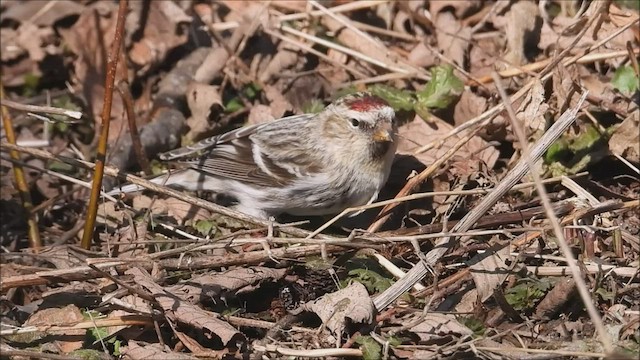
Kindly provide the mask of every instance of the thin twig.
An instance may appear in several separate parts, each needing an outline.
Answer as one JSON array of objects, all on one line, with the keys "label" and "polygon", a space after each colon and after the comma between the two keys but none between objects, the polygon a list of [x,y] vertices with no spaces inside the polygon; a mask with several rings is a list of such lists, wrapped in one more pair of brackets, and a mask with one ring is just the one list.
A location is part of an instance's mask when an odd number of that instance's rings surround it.
[{"label": "thin twig", "polygon": [[[637,55],[640,54],[640,49],[634,49],[630,51],[617,51],[589,54],[584,56],[577,60],[576,63],[581,64],[586,64],[609,59],[626,56],[633,54]],[[505,78],[518,76],[526,72],[533,72],[542,69],[550,64],[553,59],[549,58],[534,63],[523,65],[518,68],[509,68],[499,72],[500,78]],[[484,84],[489,83],[493,81],[491,74],[477,79],[477,82]],[[474,79],[469,79],[466,84],[473,85]]]},{"label": "thin twig", "polygon": [[[26,163],[22,161],[16,160],[2,156],[0,158],[11,162],[20,166],[27,167],[34,170],[42,172],[49,175],[69,182],[80,186],[86,188],[91,189],[91,184],[61,173],[48,169],[39,167]],[[101,192],[101,196],[103,196],[107,199],[115,203],[119,201],[113,197],[105,192]],[[32,211],[35,212],[39,211],[41,209],[33,208]]]},{"label": "thin twig", "polygon": [[[408,195],[416,189],[443,164],[457,152],[461,147],[467,144],[472,137],[474,137],[479,130],[479,128],[458,140],[456,144],[449,149],[443,156],[438,159],[426,169],[416,176],[410,179],[396,196],[396,197],[400,197]],[[380,212],[376,221],[370,225],[367,231],[372,233],[378,231],[383,224],[387,221],[391,214],[391,211],[400,204],[398,203],[386,205]]]},{"label": "thin twig", "polygon": [[389,71],[406,74],[411,74],[416,77],[423,79],[425,79],[424,74],[418,74],[410,70],[392,64],[388,64],[380,60],[371,57],[349,48],[306,33],[292,28],[288,26],[281,25],[279,28],[281,31],[289,33],[323,46],[346,54],[358,59],[380,67]]},{"label": "thin twig", "polygon": [[128,0],[120,0],[114,37],[108,58],[106,67],[105,88],[103,108],[101,116],[102,122],[96,157],[96,162],[90,199],[87,211],[87,217],[81,242],[81,246],[86,249],[90,248],[93,237],[104,171],[110,122],[113,93],[118,61],[120,57],[120,52],[124,29],[125,20],[128,7]]},{"label": "thin twig", "polygon": [[44,106],[23,104],[6,99],[2,99],[2,105],[13,109],[18,110],[35,113],[41,113],[66,116],[75,119],[82,119],[82,112],[60,108],[48,106]]},{"label": "thin twig", "polygon": [[285,36],[274,31],[270,29],[264,29],[263,31],[269,35],[293,45],[307,52],[317,56],[334,65],[342,68],[354,74],[359,78],[367,78],[367,75],[351,66],[347,65],[335,60],[328,56],[299,41],[289,37]]},{"label": "thin twig", "polygon": [[[453,129],[441,138],[428,144],[417,150],[413,154],[418,154],[438,146],[446,141],[450,137],[455,135],[467,129],[477,126],[483,126],[488,123],[495,116],[504,110],[504,104],[500,103],[476,117],[467,121],[461,125]],[[585,57],[593,51],[607,43],[624,32],[640,20],[637,19],[625,25],[610,35],[594,44],[580,53],[564,61],[562,65],[567,66],[574,64]],[[510,102],[515,102],[527,93],[538,80],[537,78],[531,80],[510,98]],[[543,82],[549,79],[553,74],[544,72],[539,73],[540,78],[539,81]]]},{"label": "thin twig", "polygon": [[[114,167],[104,166],[104,172],[106,175],[116,177],[126,181],[156,192],[179,199],[195,206],[226,216],[239,220],[245,223],[264,227],[268,227],[269,222],[204,200],[191,196],[170,188],[158,185],[136,176],[124,173]],[[96,164],[61,156],[56,156],[44,150],[20,147],[9,143],[1,143],[0,147],[10,150],[15,150],[45,159],[59,161],[71,165],[91,170],[94,170]],[[295,236],[306,237],[310,232],[291,226],[285,226],[280,224],[282,232]]]},{"label": "thin twig", "polygon": [[[20,194],[24,210],[27,215],[29,246],[38,252],[42,246],[40,234],[38,227],[37,214],[32,212],[33,204],[23,168],[21,166],[14,163],[13,168],[17,188]],[[7,141],[11,144],[16,144],[16,136],[14,132],[12,119],[6,106],[2,105],[1,108],[3,124]],[[16,161],[20,161],[20,155],[16,150],[10,150],[10,157]],[[4,88],[0,82],[0,99],[4,99]]]},{"label": "thin twig", "polygon": [[117,88],[125,106],[132,144],[138,163],[143,171],[147,175],[151,175],[152,173],[148,158],[144,148],[141,142],[137,124],[136,121],[136,117],[134,109],[134,102],[133,97],[129,89],[129,85],[127,81],[121,80],[118,84]]},{"label": "thin twig", "polygon": [[[409,290],[415,283],[423,279],[429,272],[428,266],[435,264],[453,245],[454,237],[448,237],[437,243],[434,248],[426,254],[427,263],[421,262],[417,264],[402,278],[373,300],[377,309],[383,309],[405,292]],[[521,159],[493,191],[483,198],[477,206],[460,220],[452,230],[454,232],[463,232],[467,230],[507,192],[525,175],[528,169],[527,162]],[[575,108],[567,110],[538,141],[532,151],[532,160],[537,161],[575,120],[578,111],[586,99],[587,93],[586,91],[578,102]]]},{"label": "thin twig", "polygon": [[[599,335],[600,339],[605,350],[609,354],[613,354],[614,349],[609,336],[605,328],[601,317],[594,305],[590,294],[581,272],[566,240],[559,221],[553,212],[550,201],[545,188],[540,180],[540,176],[536,170],[535,163],[538,159],[531,154],[528,146],[525,132],[520,123],[516,118],[516,114],[502,85],[498,74],[493,72],[494,82],[501,97],[505,104],[512,128],[516,134],[521,147],[522,154],[524,158],[535,183],[537,192],[541,199],[549,220],[552,226],[558,244],[567,261],[577,287],[578,291]],[[583,95],[582,100],[587,97]]]},{"label": "thin twig", "polygon": [[[389,0],[363,0],[365,1],[360,1],[342,4],[328,9],[330,12],[335,13],[347,12],[359,10],[389,3]],[[277,20],[278,23],[304,19],[311,17],[321,16],[323,13],[320,9],[315,11],[283,15],[278,17]]]}]

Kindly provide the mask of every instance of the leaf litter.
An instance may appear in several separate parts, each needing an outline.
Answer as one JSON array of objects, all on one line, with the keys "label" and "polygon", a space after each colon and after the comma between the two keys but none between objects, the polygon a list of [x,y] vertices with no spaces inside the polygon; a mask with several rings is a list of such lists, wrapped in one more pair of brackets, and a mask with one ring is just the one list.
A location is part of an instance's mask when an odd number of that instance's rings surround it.
[{"label": "leaf litter", "polygon": [[[157,154],[238,127],[305,112],[316,112],[342,94],[366,89],[386,99],[397,111],[401,138],[396,163],[379,201],[393,199],[407,183],[437,161],[445,160],[397,206],[378,233],[360,232],[374,223],[379,207],[352,218],[344,217],[313,239],[303,238],[330,219],[278,218],[259,227],[165,195],[146,192],[100,205],[94,247],[79,248],[92,171],[63,163],[67,159],[94,161],[103,101],[106,57],[115,29],[117,2],[59,1],[49,3],[8,1],[0,4],[1,78],[6,98],[18,103],[83,109],[81,123],[9,109],[20,146],[43,140],[54,161],[26,151],[22,154],[45,248],[37,251],[28,247],[27,223],[4,138],[0,163],[1,265],[0,352],[15,359],[44,352],[76,358],[203,358],[360,356],[366,358],[499,358],[532,357],[538,352],[554,358],[603,357],[611,342],[617,356],[636,358],[640,352],[639,208],[638,7],[630,2],[537,1],[533,2],[412,1],[408,2],[288,1],[220,1],[130,2],[117,77],[131,89],[141,142],[156,174],[172,169],[157,160]],[[541,199],[528,176],[501,199],[410,292],[397,295],[388,307],[377,309],[374,301],[389,294],[397,273],[421,262],[437,240],[483,198],[523,156],[506,111],[492,111],[502,102],[490,74],[497,70],[509,95],[527,87],[525,95],[512,101],[516,120],[524,127],[531,147],[566,109],[573,108],[586,90],[588,101],[573,124],[536,165],[561,221],[564,235],[581,265],[582,279],[572,278],[549,221],[540,209]],[[129,132],[125,102],[114,96],[107,163],[127,174],[140,171]],[[587,313],[576,283],[585,282],[607,334],[597,332],[597,320]],[[205,201],[225,202],[215,194],[197,193]],[[106,190],[119,182],[105,177]]]}]

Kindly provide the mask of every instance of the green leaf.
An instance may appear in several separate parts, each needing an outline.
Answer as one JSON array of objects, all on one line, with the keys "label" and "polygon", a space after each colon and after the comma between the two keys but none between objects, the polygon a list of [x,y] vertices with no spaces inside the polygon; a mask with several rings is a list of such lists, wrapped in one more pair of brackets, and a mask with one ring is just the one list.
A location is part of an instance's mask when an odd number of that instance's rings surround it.
[{"label": "green leaf", "polygon": [[419,117],[424,120],[428,120],[430,118],[431,114],[430,110],[426,107],[421,105],[420,103],[416,103],[414,107],[414,110]]},{"label": "green leaf", "polygon": [[252,100],[256,98],[261,90],[262,90],[260,86],[255,83],[251,83],[245,87],[244,92],[246,97]]},{"label": "green leaf", "polygon": [[607,301],[611,301],[615,299],[615,294],[612,292],[605,289],[601,287],[600,287],[594,292],[598,295],[599,295],[602,300]]},{"label": "green leaf", "polygon": [[368,360],[377,360],[382,358],[382,349],[381,345],[377,342],[370,336],[358,336],[355,341],[359,344],[361,349],[363,353],[363,359]]},{"label": "green leaf", "polygon": [[485,335],[484,334],[486,330],[484,323],[484,322],[474,317],[464,317],[460,316],[462,317],[458,317],[458,321],[462,324],[467,327],[473,331],[474,335],[479,336]]},{"label": "green leaf", "polygon": [[[100,349],[100,351],[92,349],[77,349],[79,350],[75,350],[68,354],[70,356],[74,358],[77,358],[85,360],[99,360],[103,359],[103,353]],[[119,355],[120,349],[119,350],[120,345],[118,345],[118,354],[112,354],[115,355]]]},{"label": "green leaf", "polygon": [[304,113],[314,114],[318,113],[324,109],[325,107],[324,103],[321,100],[317,99],[311,99],[311,100],[305,103],[302,107],[303,114]]},{"label": "green leaf", "polygon": [[165,165],[156,159],[152,159],[150,164],[151,168],[152,175],[159,175],[163,173],[165,166]]},{"label": "green leaf", "polygon": [[505,292],[505,297],[508,303],[516,310],[524,310],[531,309],[545,294],[554,284],[548,279],[534,279],[526,278],[521,280],[519,284],[509,289]]},{"label": "green leaf", "polygon": [[560,161],[567,156],[570,152],[569,148],[569,144],[567,140],[563,138],[561,138],[550,146],[546,153],[544,157],[547,164],[555,162]]},{"label": "green leaf", "polygon": [[[427,109],[440,109],[448,107],[454,101],[459,97],[464,89],[464,82],[453,74],[453,68],[449,65],[437,66],[431,69],[431,79],[422,91],[416,93],[417,97],[417,104],[422,110]],[[415,112],[419,112],[418,107]]]},{"label": "green leaf", "polygon": [[209,220],[197,220],[193,226],[195,230],[203,236],[205,236],[210,235],[215,226],[214,222],[213,222]]},{"label": "green leaf", "polygon": [[585,132],[581,134],[569,145],[569,149],[576,153],[580,151],[584,151],[590,148],[600,140],[602,139],[602,135],[594,126],[588,125]]},{"label": "green leaf", "polygon": [[240,99],[241,98],[235,97],[234,97],[224,106],[225,110],[225,112],[230,113],[232,113],[241,109],[245,106],[244,105]]},{"label": "green leaf", "polygon": [[[65,95],[58,98],[52,99],[52,106],[69,110],[77,111],[82,112],[82,108],[78,105],[74,103],[70,96]],[[50,115],[50,118],[55,121],[55,129],[61,133],[65,133],[69,128],[69,122],[70,118],[66,116],[62,115]]]},{"label": "green leaf", "polygon": [[344,96],[358,92],[358,89],[353,85],[349,85],[351,86],[345,87],[343,88],[338,90],[334,93],[333,98],[334,100],[340,98]]},{"label": "green leaf", "polygon": [[636,92],[640,87],[640,80],[634,71],[632,67],[628,66],[622,66],[616,70],[611,82],[614,88],[618,90],[625,95],[629,96]]},{"label": "green leaf", "polygon": [[391,347],[396,347],[402,344],[402,342],[403,342],[401,338],[395,336],[391,336],[386,339]]},{"label": "green leaf", "polygon": [[364,285],[370,293],[378,293],[382,292],[388,288],[392,285],[392,281],[373,271],[366,269],[356,269],[349,271],[349,277],[354,279]]},{"label": "green leaf", "polygon": [[388,102],[396,111],[399,110],[409,111],[413,109],[415,103],[415,99],[411,92],[394,88],[392,87],[380,84],[376,84],[368,88],[369,92],[382,98]]},{"label": "green leaf", "polygon": [[28,73],[24,75],[24,84],[22,92],[23,97],[30,97],[35,95],[41,78],[39,75],[32,73]]},{"label": "green leaf", "polygon": [[57,161],[53,161],[48,165],[48,169],[61,173],[70,175],[71,174],[76,174],[76,172],[77,168],[75,166],[65,163]]}]

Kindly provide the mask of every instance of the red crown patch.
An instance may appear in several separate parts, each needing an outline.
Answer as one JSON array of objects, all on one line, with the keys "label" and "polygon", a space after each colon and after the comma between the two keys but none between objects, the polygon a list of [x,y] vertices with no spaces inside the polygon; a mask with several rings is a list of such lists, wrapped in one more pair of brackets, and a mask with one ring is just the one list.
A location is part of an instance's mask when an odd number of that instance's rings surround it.
[{"label": "red crown patch", "polygon": [[366,112],[371,110],[380,108],[385,106],[389,106],[387,102],[381,98],[376,96],[371,95],[367,95],[362,97],[356,98],[348,102],[349,109],[360,112]]}]

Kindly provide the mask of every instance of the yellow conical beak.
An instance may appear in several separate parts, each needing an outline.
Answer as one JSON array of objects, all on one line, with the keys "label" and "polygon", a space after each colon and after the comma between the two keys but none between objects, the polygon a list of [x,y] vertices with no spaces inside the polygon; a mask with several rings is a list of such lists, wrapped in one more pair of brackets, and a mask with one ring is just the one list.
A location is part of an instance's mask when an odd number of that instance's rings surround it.
[{"label": "yellow conical beak", "polygon": [[390,134],[388,130],[384,129],[379,129],[374,132],[373,136],[373,140],[376,142],[393,142],[393,139]]}]

